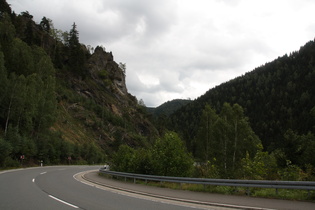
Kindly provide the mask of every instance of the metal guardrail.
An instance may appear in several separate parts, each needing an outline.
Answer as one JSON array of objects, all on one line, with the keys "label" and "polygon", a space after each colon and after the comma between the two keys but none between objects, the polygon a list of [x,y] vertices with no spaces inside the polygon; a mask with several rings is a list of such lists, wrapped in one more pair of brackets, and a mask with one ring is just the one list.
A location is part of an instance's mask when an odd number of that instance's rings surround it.
[{"label": "metal guardrail", "polygon": [[250,187],[259,188],[268,188],[279,189],[293,189],[308,190],[309,194],[311,190],[315,190],[315,182],[311,181],[280,181],[258,180],[249,180],[227,179],[218,179],[196,178],[178,177],[162,176],[148,175],[129,173],[120,172],[104,170],[102,168],[98,171],[101,173],[110,175],[118,177],[131,178],[136,182],[136,180],[144,180],[147,182],[148,180],[152,181],[165,182],[195,184],[207,185],[222,186],[230,186],[250,188]]}]

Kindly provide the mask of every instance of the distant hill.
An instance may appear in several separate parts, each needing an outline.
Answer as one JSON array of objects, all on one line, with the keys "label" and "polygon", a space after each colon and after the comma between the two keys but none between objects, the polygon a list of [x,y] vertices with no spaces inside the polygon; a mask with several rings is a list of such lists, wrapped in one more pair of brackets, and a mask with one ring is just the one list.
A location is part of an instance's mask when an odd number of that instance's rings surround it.
[{"label": "distant hill", "polygon": [[169,116],[170,115],[183,106],[184,106],[191,102],[191,100],[179,99],[173,99],[175,100],[168,101],[159,106],[155,108],[153,108],[147,107],[147,111],[151,114],[152,114],[156,117],[163,115]]},{"label": "distant hill", "polygon": [[265,149],[271,151],[288,146],[284,141],[284,135],[289,129],[301,135],[310,132],[314,132],[315,120],[315,45],[314,41],[309,41],[298,51],[278,58],[271,62],[261,66],[244,75],[210,89],[206,93],[182,108],[178,109],[175,113],[171,115],[169,126],[183,135],[189,148],[192,151],[194,147],[194,139],[200,123],[200,116],[207,103],[219,112],[224,102],[233,104],[237,103],[243,107],[254,131],[258,135],[262,142]]}]

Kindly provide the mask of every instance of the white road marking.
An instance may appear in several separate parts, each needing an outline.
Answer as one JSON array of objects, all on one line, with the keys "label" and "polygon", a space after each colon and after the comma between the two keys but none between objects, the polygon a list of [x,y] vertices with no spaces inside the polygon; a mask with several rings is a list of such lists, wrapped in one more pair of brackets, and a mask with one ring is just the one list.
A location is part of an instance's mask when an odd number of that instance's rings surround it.
[{"label": "white road marking", "polygon": [[41,173],[39,174],[41,175],[46,174],[48,172],[43,172]]},{"label": "white road marking", "polygon": [[74,208],[79,208],[79,207],[64,201],[55,197],[51,195],[48,195],[49,197],[58,201],[69,206],[70,206]]},{"label": "white road marking", "polygon": [[33,184],[35,182],[35,178],[33,178],[32,180]]}]

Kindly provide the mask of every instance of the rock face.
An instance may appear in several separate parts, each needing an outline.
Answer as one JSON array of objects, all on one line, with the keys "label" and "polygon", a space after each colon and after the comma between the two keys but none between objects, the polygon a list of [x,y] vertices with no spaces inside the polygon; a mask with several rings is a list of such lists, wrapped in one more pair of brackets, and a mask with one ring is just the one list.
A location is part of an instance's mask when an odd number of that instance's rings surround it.
[{"label": "rock face", "polygon": [[53,128],[53,130],[60,132],[63,138],[70,142],[81,144],[86,141],[89,145],[92,141],[101,148],[105,154],[110,155],[119,148],[119,145],[124,144],[135,147],[140,147],[149,145],[159,134],[155,127],[150,121],[145,110],[138,103],[136,97],[128,93],[125,81],[124,65],[119,65],[115,62],[111,52],[107,52],[101,47],[97,47],[92,55],[89,56],[85,64],[86,70],[85,77],[81,77],[71,74],[60,75],[59,77],[65,81],[64,94],[60,96],[58,119]]},{"label": "rock face", "polygon": [[113,57],[112,52],[107,52],[101,47],[96,47],[95,51],[91,57],[88,61],[88,68],[91,74],[92,78],[96,81],[101,85],[105,85],[107,89],[108,88],[110,88],[116,93],[114,94],[118,94],[122,96],[126,96],[128,93],[125,80],[125,75],[124,70],[120,68],[118,64],[115,62]]}]

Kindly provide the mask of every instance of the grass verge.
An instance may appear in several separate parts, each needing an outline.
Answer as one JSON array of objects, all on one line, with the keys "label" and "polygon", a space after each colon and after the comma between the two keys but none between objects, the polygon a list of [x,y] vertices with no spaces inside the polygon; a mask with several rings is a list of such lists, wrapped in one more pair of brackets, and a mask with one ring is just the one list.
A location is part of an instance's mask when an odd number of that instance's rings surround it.
[{"label": "grass verge", "polygon": [[112,178],[121,181],[131,182],[151,186],[181,190],[186,190],[199,192],[212,193],[216,193],[228,195],[236,195],[258,197],[267,198],[271,198],[289,200],[295,200],[304,201],[315,202],[315,191],[300,190],[288,189],[284,189],[262,188],[247,188],[241,187],[219,186],[194,184],[192,184],[162,182],[151,181],[137,180],[127,178],[117,177],[113,177],[109,175],[101,174],[99,175],[103,176],[107,178]]}]

